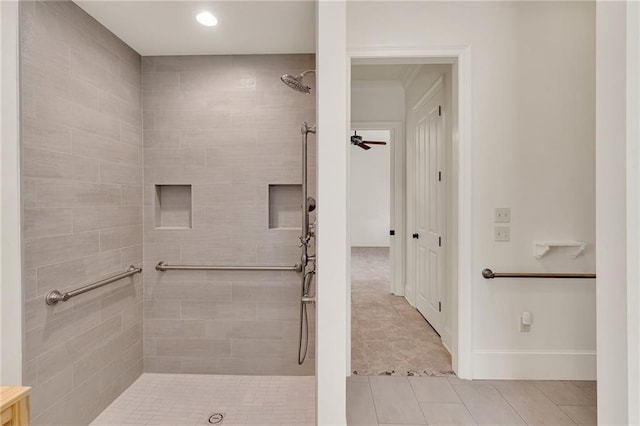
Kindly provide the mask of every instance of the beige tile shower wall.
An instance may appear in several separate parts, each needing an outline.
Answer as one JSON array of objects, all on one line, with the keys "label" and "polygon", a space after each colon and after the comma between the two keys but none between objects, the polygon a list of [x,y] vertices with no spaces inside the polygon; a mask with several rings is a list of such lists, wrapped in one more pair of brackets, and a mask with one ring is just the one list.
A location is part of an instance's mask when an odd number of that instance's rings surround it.
[{"label": "beige tile shower wall", "polygon": [[130,265],[142,264],[142,150],[141,57],[70,1],[21,2],[21,98],[22,182],[25,284],[25,336],[24,369],[25,384],[33,387],[31,404],[33,424],[53,424],[76,425],[87,424],[142,373],[142,280],[140,275],[119,281],[52,307],[45,305],[44,296],[52,289],[69,290],[123,271]]},{"label": "beige tile shower wall", "polygon": [[[253,55],[245,56],[143,57],[144,165],[145,170],[144,221],[145,266],[144,289],[144,365],[147,372],[238,374],[314,374],[314,347],[310,344],[309,359],[301,368],[297,363],[300,278],[295,272],[178,271],[158,272],[153,269],[159,261],[178,264],[257,265],[294,265],[299,258],[298,238],[300,231],[293,229],[269,229],[268,184],[301,184],[301,127],[303,121],[315,124],[315,96],[296,92],[283,85],[278,76],[286,73],[298,73],[315,67],[314,55]],[[192,229],[158,229],[155,220],[155,185],[192,184]],[[315,195],[315,138],[311,135],[309,150],[310,193]],[[313,86],[313,74],[306,77]]]}]

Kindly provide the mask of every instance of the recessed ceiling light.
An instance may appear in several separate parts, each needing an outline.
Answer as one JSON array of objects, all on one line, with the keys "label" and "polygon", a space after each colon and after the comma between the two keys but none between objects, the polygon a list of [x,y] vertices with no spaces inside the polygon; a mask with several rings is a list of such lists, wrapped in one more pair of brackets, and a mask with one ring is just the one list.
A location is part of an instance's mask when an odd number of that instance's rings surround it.
[{"label": "recessed ceiling light", "polygon": [[201,24],[207,26],[214,26],[218,23],[217,19],[214,15],[209,12],[205,11],[201,12],[196,15],[196,20]]}]

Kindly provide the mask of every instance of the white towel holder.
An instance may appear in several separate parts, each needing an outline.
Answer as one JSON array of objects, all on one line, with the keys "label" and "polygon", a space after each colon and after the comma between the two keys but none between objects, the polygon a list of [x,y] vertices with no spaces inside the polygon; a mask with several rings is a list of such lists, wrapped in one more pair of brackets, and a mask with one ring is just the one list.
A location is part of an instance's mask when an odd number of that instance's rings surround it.
[{"label": "white towel holder", "polygon": [[534,244],[534,256],[538,259],[542,258],[553,248],[569,248],[567,255],[570,258],[575,259],[585,251],[586,247],[586,243],[581,241],[535,241]]}]

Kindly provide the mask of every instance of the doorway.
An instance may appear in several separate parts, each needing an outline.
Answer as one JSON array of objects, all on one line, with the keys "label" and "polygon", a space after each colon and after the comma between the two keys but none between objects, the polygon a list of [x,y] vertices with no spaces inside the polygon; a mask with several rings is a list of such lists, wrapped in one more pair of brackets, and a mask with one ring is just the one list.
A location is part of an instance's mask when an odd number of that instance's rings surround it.
[{"label": "doorway", "polygon": [[399,145],[403,144],[401,126],[381,123],[358,124],[353,125],[352,135],[361,137],[369,146],[363,147],[352,144],[350,151],[350,194],[352,289],[352,372],[359,375],[403,375],[434,374],[450,371],[450,356],[439,341],[439,337],[418,312],[405,300],[402,282],[405,267],[403,249],[405,188],[404,184],[404,159]]},{"label": "doorway", "polygon": [[403,121],[375,122],[363,122],[353,122],[351,133],[363,136],[363,140],[384,141],[386,146],[377,145],[368,151],[352,145],[350,149],[350,203],[352,207],[350,211],[350,223],[352,228],[350,236],[350,247],[388,247],[389,292],[398,295],[405,295],[405,272],[404,268],[405,246],[405,219],[404,210],[405,196],[404,159],[405,153],[404,140],[404,125]]},{"label": "doorway", "polygon": [[451,65],[379,64],[352,68],[352,117],[403,119],[394,124],[395,132],[383,122],[352,121],[351,135],[386,145],[372,145],[366,149],[353,144],[349,151],[350,178],[351,295],[351,360],[350,373],[362,375],[440,375],[453,373],[450,353],[441,336],[451,339],[451,321],[445,320],[452,292],[444,287],[451,285],[446,272],[448,253],[444,244],[447,224],[445,215],[451,187],[445,177],[451,157],[451,133],[445,118],[451,103],[446,96],[451,96]]}]

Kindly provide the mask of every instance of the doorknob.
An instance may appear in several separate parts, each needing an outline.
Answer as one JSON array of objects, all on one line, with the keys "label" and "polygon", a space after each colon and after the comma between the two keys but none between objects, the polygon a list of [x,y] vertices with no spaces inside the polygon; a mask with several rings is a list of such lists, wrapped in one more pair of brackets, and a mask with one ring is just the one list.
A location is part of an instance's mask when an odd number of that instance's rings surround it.
[{"label": "doorknob", "polygon": [[411,236],[415,239],[418,239],[419,238],[419,234],[417,233],[415,233]]}]

